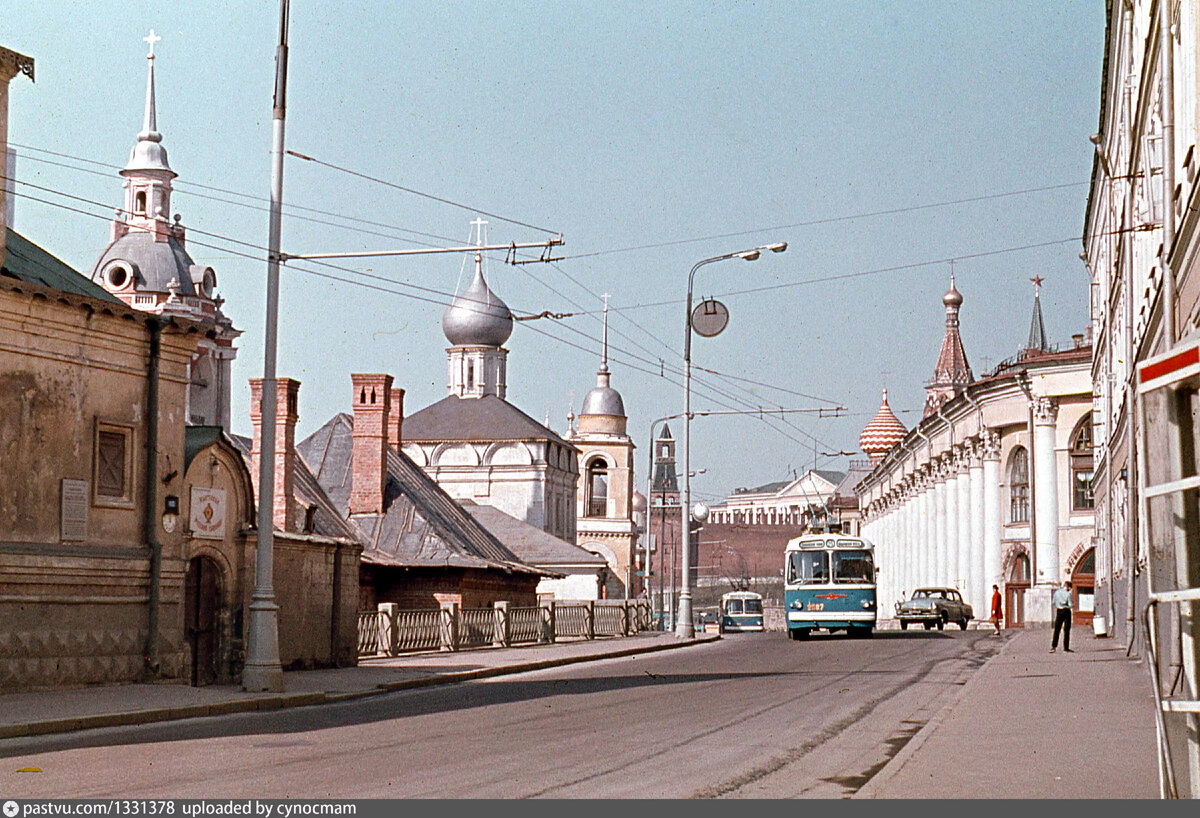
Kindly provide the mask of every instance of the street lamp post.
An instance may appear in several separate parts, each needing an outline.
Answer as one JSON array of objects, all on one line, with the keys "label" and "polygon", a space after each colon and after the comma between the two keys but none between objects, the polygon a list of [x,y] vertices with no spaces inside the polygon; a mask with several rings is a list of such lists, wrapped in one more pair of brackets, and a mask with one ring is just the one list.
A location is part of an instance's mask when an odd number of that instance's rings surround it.
[{"label": "street lamp post", "polygon": [[764,249],[780,254],[787,249],[787,242],[780,242],[704,259],[696,263],[691,269],[688,279],[685,320],[684,364],[685,374],[684,442],[683,465],[684,486],[681,501],[681,573],[680,601],[675,633],[678,638],[687,639],[694,638],[695,632],[692,617],[690,578],[690,526],[691,508],[690,485],[691,354],[693,295],[694,278],[698,269],[705,265],[735,258],[751,261],[757,260]]}]

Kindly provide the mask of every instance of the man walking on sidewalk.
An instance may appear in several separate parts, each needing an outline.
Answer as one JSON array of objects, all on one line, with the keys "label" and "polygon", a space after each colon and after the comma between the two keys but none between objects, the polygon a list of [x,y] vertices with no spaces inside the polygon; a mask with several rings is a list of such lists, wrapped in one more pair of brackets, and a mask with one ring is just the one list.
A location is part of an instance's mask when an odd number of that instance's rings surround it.
[{"label": "man walking on sidewalk", "polygon": [[1063,646],[1064,652],[1073,652],[1070,647],[1070,641],[1072,610],[1072,603],[1070,589],[1071,584],[1068,580],[1062,586],[1055,589],[1052,596],[1052,605],[1055,614],[1052,644],[1049,653],[1056,652],[1060,631],[1063,631]]}]

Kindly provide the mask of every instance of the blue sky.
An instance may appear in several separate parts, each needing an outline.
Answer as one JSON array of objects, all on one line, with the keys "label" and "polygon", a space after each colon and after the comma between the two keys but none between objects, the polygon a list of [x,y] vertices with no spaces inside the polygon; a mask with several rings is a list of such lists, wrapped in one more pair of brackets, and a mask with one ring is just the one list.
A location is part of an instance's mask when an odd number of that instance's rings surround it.
[{"label": "blue sky", "polygon": [[[571,318],[520,323],[509,342],[509,400],[559,432],[596,379],[603,293],[611,294],[610,365],[638,446],[638,486],[644,485],[650,420],[682,411],[681,350],[688,269],[699,259],[777,240],[790,242],[786,254],[704,266],[696,278],[696,295],[721,297],[733,315],[725,334],[693,344],[698,374],[692,409],[847,407],[841,418],[794,415],[766,423],[749,415],[700,418],[693,422],[694,492],[712,499],[810,467],[840,469],[878,405],[882,386],[906,426],[918,419],[944,330],[943,296],[954,257],[966,350],[976,375],[1015,353],[1029,331],[1033,275],[1044,276],[1043,304],[1050,340],[1064,344],[1087,326],[1088,279],[1078,253],[1097,120],[1104,23],[1104,3],[527,2],[349,3],[294,1],[291,16],[287,147],[335,166],[491,213],[488,239],[497,243],[536,241],[560,231],[566,242],[555,265],[505,266],[501,255],[487,260],[488,281],[516,313],[575,313]],[[15,228],[86,273],[106,246],[111,211],[121,203],[120,169],[141,125],[147,30],[156,29],[158,124],[178,179],[172,208],[183,216],[193,257],[216,268],[225,311],[243,332],[235,365],[234,432],[249,432],[247,379],[262,375],[265,262],[237,255],[266,244],[271,104],[278,9],[275,2],[95,2],[26,4],[0,21],[0,44],[36,59],[37,83],[18,77],[10,87],[9,134],[18,151],[17,178],[54,192],[19,186]],[[463,272],[464,258],[434,257],[337,261],[340,270],[292,264],[282,278],[279,374],[301,379],[301,435],[349,407],[350,372],[390,371],[405,390],[410,413],[445,396],[445,346],[439,319]],[[284,199],[293,209],[282,225],[285,252],[334,252],[466,243],[474,212],[291,158],[285,168]]]}]

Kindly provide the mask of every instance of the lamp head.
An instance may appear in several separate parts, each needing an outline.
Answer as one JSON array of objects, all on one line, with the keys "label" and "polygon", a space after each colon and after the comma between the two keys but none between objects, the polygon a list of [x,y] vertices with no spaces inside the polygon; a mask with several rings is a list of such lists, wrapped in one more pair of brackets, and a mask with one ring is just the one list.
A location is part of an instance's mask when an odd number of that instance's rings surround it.
[{"label": "lamp head", "polygon": [[775,253],[780,253],[785,252],[788,246],[787,242],[778,242],[766,246],[767,249]]},{"label": "lamp head", "polygon": [[756,249],[744,251],[735,254],[740,258],[747,261],[755,261],[761,256],[760,250]]}]

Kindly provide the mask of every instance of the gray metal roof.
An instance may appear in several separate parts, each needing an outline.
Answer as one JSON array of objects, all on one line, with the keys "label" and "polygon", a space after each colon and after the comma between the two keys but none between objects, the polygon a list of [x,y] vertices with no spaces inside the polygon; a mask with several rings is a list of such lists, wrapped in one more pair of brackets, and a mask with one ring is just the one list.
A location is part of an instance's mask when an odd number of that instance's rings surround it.
[{"label": "gray metal roof", "polygon": [[442,320],[443,332],[453,346],[478,346],[501,347],[511,335],[513,328],[513,319],[507,306],[488,286],[483,276],[480,257],[477,255],[475,273],[472,281],[466,290],[456,296],[444,312]]},{"label": "gray metal roof", "polygon": [[572,449],[576,448],[551,430],[506,401],[494,395],[472,398],[462,398],[451,395],[405,418],[403,424],[403,440],[415,442],[469,441],[487,442],[501,440],[548,440]]},{"label": "gray metal roof", "polygon": [[597,567],[606,565],[607,561],[601,556],[553,535],[531,524],[513,517],[494,507],[463,500],[458,502],[464,509],[524,562],[537,566],[572,566]]},{"label": "gray metal roof", "polygon": [[183,296],[197,295],[193,280],[193,268],[200,269],[176,239],[170,238],[164,242],[155,240],[150,233],[140,230],[135,230],[113,241],[102,254],[93,269],[91,277],[93,282],[100,283],[106,268],[111,262],[119,260],[126,262],[131,268],[136,282],[135,289],[140,292],[167,293],[169,284],[174,280],[178,285],[178,293]]},{"label": "gray metal roof", "polygon": [[602,369],[598,374],[597,386],[588,392],[582,404],[581,415],[604,415],[625,417],[625,411],[621,396],[610,384],[610,373]]},{"label": "gray metal roof", "polygon": [[388,450],[385,510],[382,514],[358,514],[348,517],[353,465],[353,418],[341,412],[296,447],[340,516],[357,532],[357,539],[364,545],[363,560],[374,564],[419,567],[437,566],[498,569],[520,573],[547,574],[524,563],[478,522],[406,456],[392,449]]}]

